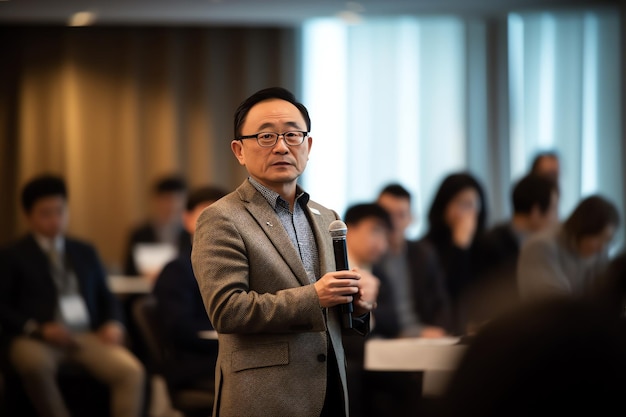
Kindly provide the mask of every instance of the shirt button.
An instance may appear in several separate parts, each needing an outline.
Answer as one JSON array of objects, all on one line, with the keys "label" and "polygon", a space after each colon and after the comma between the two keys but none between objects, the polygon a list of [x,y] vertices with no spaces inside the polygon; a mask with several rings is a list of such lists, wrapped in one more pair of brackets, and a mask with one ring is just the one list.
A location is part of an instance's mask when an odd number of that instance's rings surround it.
[{"label": "shirt button", "polygon": [[319,362],[325,362],[326,360],[326,355],[324,354],[318,354],[317,358]]}]

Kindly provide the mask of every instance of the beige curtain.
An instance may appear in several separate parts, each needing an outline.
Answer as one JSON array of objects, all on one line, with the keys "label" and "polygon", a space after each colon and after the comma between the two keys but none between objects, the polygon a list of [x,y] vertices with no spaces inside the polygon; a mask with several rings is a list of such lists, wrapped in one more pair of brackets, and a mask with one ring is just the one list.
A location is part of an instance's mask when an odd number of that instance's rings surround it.
[{"label": "beige curtain", "polygon": [[0,245],[17,237],[26,230],[19,204],[20,187],[31,177],[44,171],[64,175],[69,188],[70,234],[94,242],[109,269],[115,271],[121,266],[127,231],[147,214],[149,189],[155,178],[163,173],[180,172],[193,186],[211,183],[233,190],[245,177],[245,171],[237,163],[230,150],[233,113],[238,103],[251,93],[267,86],[280,85],[293,90],[295,86],[295,33],[293,29],[271,28],[148,28],[114,27],[71,28],[5,27],[0,30],[0,50],[4,62],[0,67]]}]

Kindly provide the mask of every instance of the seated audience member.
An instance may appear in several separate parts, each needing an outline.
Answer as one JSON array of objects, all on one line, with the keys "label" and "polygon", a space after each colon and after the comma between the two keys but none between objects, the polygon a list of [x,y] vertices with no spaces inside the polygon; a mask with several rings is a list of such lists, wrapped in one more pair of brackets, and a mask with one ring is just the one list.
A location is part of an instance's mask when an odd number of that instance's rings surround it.
[{"label": "seated audience member", "polygon": [[189,233],[185,230],[180,220],[186,199],[187,187],[185,181],[177,176],[167,176],[160,179],[154,184],[151,196],[151,208],[150,217],[132,230],[129,235],[125,253],[124,274],[132,276],[146,274],[153,279],[159,271],[141,271],[136,259],[135,252],[139,244],[151,244],[158,243],[169,244],[182,255],[191,255],[191,241]]},{"label": "seated audience member", "polygon": [[559,191],[555,182],[546,177],[532,174],[524,177],[515,184],[511,196],[513,214],[511,218],[492,227],[478,241],[478,251],[479,264],[478,268],[479,282],[473,289],[472,310],[473,319],[481,322],[488,319],[502,309],[509,308],[515,305],[519,300],[516,276],[517,264],[520,248],[529,236],[555,226],[558,221],[558,211]]},{"label": "seated audience member", "polygon": [[560,158],[556,151],[545,151],[537,154],[531,163],[530,174],[545,176],[558,184],[560,177]]},{"label": "seated audience member", "polygon": [[619,215],[615,206],[603,197],[595,195],[582,200],[563,224],[548,231],[531,237],[522,247],[519,256],[517,274],[518,286],[522,300],[530,300],[542,297],[555,295],[578,296],[586,294],[593,290],[599,276],[604,273],[608,262],[608,246],[612,239],[619,224]]},{"label": "seated audience member", "polygon": [[[347,228],[346,243],[349,269],[357,268],[360,274],[362,283],[372,289],[369,294],[378,294],[379,279],[372,274],[372,266],[387,251],[388,235],[391,229],[391,221],[388,213],[381,207],[374,203],[354,204],[347,209],[344,218]],[[350,416],[357,417],[365,415],[364,367],[364,349],[366,338],[356,333],[344,335],[343,339],[345,354],[346,352]],[[376,327],[375,321],[371,324]]]},{"label": "seated audience member", "polygon": [[[190,255],[183,254],[167,264],[156,279],[153,293],[157,300],[157,310],[162,326],[162,334],[167,343],[167,353],[164,365],[164,374],[170,388],[194,387],[214,389],[215,370],[217,354],[217,340],[210,340],[199,337],[199,332],[213,329],[206,312],[193,270]],[[196,222],[202,210],[225,195],[226,191],[213,187],[202,187],[191,192],[188,198],[185,212],[183,214],[183,224],[189,234],[193,235]]]},{"label": "seated audience member", "polygon": [[483,189],[477,179],[469,173],[461,172],[448,175],[441,183],[436,193],[428,214],[428,229],[421,242],[435,251],[439,267],[443,274],[446,291],[451,303],[453,326],[453,334],[462,335],[468,332],[469,319],[466,302],[468,289],[473,285],[476,276],[475,269],[476,243],[479,236],[483,233],[486,222],[486,202]]},{"label": "seated audience member", "polygon": [[626,391],[626,352],[624,348],[623,325],[600,304],[589,299],[555,298],[534,301],[511,310],[481,327],[471,341],[437,406],[438,410],[429,415],[440,417],[472,416],[481,417],[517,417],[537,415],[587,415],[610,416],[623,414],[623,398]]},{"label": "seated audience member", "polygon": [[429,245],[420,242],[407,239],[406,232],[413,220],[410,193],[401,184],[389,184],[380,191],[376,202],[389,213],[393,227],[389,237],[389,248],[374,267],[374,274],[380,278],[381,282],[378,299],[378,306],[374,314],[376,325],[371,332],[384,337],[438,337],[445,336],[450,325],[450,304],[444,287],[443,275],[435,253]]},{"label": "seated audience member", "polygon": [[56,371],[62,360],[80,363],[94,377],[110,387],[112,415],[116,417],[136,417],[141,414],[144,390],[144,370],[140,362],[124,346],[124,329],[120,305],[107,286],[105,270],[94,247],[88,243],[71,238],[65,234],[68,218],[67,193],[63,179],[53,175],[41,175],[29,181],[22,190],[22,205],[31,233],[2,250],[0,256],[0,323],[4,340],[8,345],[8,361],[22,381],[28,396],[41,416],[66,417],[70,415],[57,384]]}]

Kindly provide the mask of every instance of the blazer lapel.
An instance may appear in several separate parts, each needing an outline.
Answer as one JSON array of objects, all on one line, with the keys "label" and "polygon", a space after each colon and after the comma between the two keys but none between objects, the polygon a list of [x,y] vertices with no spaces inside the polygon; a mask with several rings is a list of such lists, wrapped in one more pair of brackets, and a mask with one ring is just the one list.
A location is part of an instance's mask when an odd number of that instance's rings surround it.
[{"label": "blazer lapel", "polygon": [[298,252],[291,241],[280,220],[273,209],[264,197],[246,180],[239,188],[239,193],[247,209],[255,219],[274,247],[292,271],[301,285],[310,285],[305,269]]}]

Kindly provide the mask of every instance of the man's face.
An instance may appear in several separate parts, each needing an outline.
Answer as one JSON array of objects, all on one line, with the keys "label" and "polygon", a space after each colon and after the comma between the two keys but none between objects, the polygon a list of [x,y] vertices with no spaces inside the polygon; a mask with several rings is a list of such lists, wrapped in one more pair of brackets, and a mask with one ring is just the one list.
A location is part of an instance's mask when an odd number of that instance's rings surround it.
[{"label": "man's face", "polygon": [[388,235],[389,231],[384,222],[378,218],[374,217],[369,217],[363,219],[357,223],[349,225],[346,237],[346,245],[351,258],[361,266],[370,265],[378,261],[386,253],[388,246]]},{"label": "man's face", "polygon": [[383,207],[390,215],[392,220],[394,240],[401,240],[405,239],[405,233],[407,229],[413,221],[410,204],[410,200],[406,198],[386,193],[382,193],[379,197],[377,201],[379,205]]},{"label": "man's face", "polygon": [[40,198],[36,201],[31,210],[26,216],[31,231],[35,233],[51,239],[56,237],[64,233],[66,228],[69,216],[68,212],[67,203],[64,197],[60,196],[48,196]]},{"label": "man's face", "polygon": [[[302,144],[295,146],[287,146],[281,135],[274,147],[260,147],[255,138],[232,141],[231,148],[241,165],[245,166],[249,174],[256,180],[267,187],[278,192],[287,184],[294,184],[306,167],[312,143],[312,137],[307,137]],[[282,133],[288,131],[307,131],[307,126],[299,110],[289,102],[278,99],[269,99],[256,104],[250,110],[246,117],[241,131],[241,135],[250,135],[262,132],[271,132]]]},{"label": "man's face", "polygon": [[173,222],[178,222],[185,206],[186,193],[182,191],[172,191],[170,192],[165,192],[159,193],[154,196],[154,212],[156,221],[160,224],[167,224]]}]

